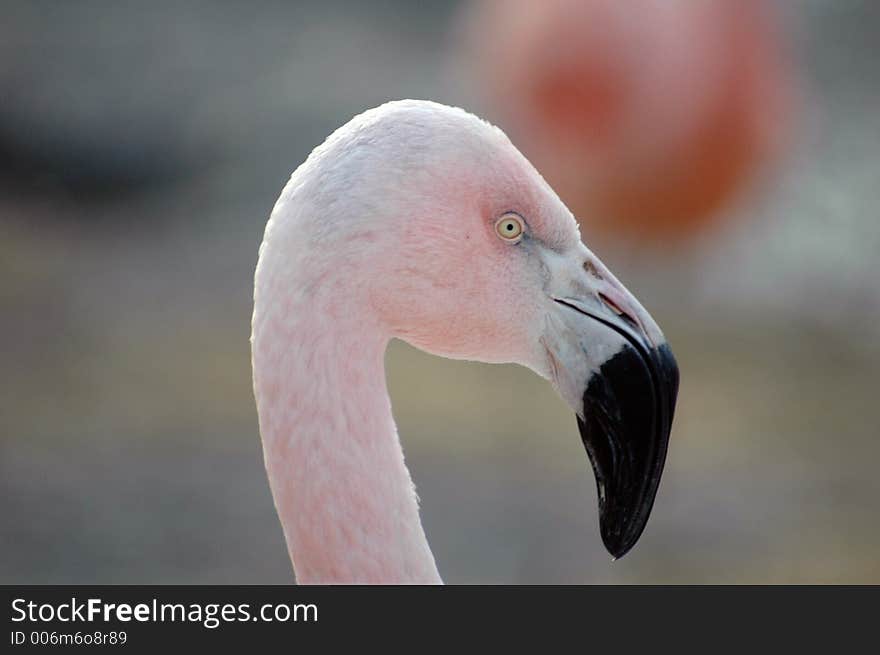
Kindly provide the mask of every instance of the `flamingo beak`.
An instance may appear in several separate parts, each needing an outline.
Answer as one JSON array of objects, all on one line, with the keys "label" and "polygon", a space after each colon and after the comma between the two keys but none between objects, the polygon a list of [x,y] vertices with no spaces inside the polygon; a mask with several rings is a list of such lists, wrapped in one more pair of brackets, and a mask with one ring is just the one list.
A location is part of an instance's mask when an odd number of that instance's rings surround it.
[{"label": "flamingo beak", "polygon": [[597,487],[601,537],[606,548],[614,558],[621,558],[635,545],[647,524],[663,471],[677,394],[679,376],[676,361],[665,339],[657,346],[657,335],[663,336],[651,318],[634,299],[632,309],[623,309],[601,294],[592,294],[587,298],[553,298],[557,306],[554,337],[544,342],[551,360],[552,377],[559,391],[576,412],[580,434],[595,473]]}]

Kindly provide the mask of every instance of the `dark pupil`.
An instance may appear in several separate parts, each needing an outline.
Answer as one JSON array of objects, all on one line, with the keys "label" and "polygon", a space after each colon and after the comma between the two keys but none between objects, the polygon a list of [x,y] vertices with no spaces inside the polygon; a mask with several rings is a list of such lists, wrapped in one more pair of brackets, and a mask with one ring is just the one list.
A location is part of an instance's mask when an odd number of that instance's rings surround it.
[{"label": "dark pupil", "polygon": [[512,224],[508,223],[506,227],[506,228],[508,231],[512,231],[514,228],[514,226]]}]

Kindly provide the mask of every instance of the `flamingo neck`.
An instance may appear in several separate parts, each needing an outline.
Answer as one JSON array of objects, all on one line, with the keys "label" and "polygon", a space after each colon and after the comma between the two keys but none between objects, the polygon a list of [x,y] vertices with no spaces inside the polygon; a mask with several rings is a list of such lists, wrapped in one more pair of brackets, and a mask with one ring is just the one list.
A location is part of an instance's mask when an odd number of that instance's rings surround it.
[{"label": "flamingo neck", "polygon": [[384,353],[388,339],[343,305],[317,302],[263,303],[258,295],[255,306],[253,342],[254,381],[268,478],[299,583],[440,583],[440,578],[419,518],[417,500],[394,422],[385,382]]}]

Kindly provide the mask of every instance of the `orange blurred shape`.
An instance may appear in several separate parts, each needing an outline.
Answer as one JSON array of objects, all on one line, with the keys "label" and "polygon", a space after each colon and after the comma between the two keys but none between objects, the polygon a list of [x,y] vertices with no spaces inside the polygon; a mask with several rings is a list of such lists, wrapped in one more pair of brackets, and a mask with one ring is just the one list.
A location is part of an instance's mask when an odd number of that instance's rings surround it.
[{"label": "orange blurred shape", "polygon": [[792,76],[778,15],[768,2],[757,0],[483,0],[470,17],[470,39],[483,87],[502,125],[582,221],[585,228],[600,228],[619,237],[651,242],[673,240],[699,233],[718,218],[719,211],[783,143],[791,112]]}]

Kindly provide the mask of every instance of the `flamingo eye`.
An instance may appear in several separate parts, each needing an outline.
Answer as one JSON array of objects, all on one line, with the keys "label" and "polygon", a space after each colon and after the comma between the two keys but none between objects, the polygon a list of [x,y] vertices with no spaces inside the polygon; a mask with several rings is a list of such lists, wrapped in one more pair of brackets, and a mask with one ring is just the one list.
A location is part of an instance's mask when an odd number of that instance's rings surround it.
[{"label": "flamingo eye", "polygon": [[525,226],[522,218],[515,214],[509,213],[501,217],[495,224],[495,229],[498,236],[503,240],[512,243],[518,242],[521,238],[524,232]]}]

